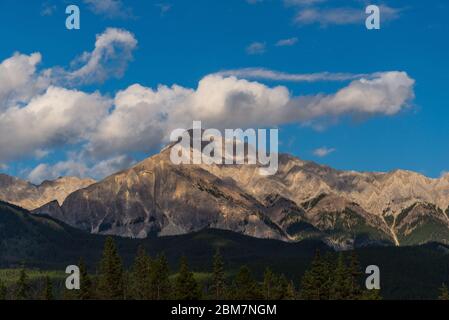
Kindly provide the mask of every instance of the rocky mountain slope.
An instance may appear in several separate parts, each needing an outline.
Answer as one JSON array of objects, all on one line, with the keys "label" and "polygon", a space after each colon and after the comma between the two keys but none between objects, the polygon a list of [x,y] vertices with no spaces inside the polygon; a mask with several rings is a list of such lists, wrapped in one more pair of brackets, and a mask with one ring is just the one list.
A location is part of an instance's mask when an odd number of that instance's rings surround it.
[{"label": "rocky mountain slope", "polygon": [[61,177],[55,180],[49,181],[45,181],[39,185],[35,185],[23,180],[3,174],[0,174],[0,200],[2,200],[19,206],[29,210],[36,209],[49,202],[54,200],[61,204],[62,204],[66,197],[73,192],[93,184],[95,181],[91,179],[82,179],[75,177]]},{"label": "rocky mountain slope", "polygon": [[413,244],[431,241],[449,242],[449,177],[430,179],[413,172],[397,171],[386,173],[362,173],[337,170],[283,154],[279,155],[279,171],[273,176],[259,175],[259,165],[173,165],[169,158],[170,148],[165,148],[158,154],[145,160],[133,167],[113,175],[100,182],[70,194],[61,206],[55,201],[38,208],[34,213],[46,213],[71,225],[93,233],[112,234],[128,237],[143,238],[152,235],[171,235],[188,233],[206,228],[219,228],[261,238],[270,238],[295,241],[307,238],[319,238],[336,247],[345,248],[373,244]]}]

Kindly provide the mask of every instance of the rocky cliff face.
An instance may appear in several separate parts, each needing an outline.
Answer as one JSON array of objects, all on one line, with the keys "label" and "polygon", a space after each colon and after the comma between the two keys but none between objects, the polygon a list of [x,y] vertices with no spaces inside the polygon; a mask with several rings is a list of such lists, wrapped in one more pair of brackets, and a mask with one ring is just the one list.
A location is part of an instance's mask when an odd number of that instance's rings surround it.
[{"label": "rocky cliff face", "polygon": [[26,209],[31,210],[38,208],[47,203],[54,200],[61,204],[62,204],[66,197],[73,192],[93,184],[95,181],[91,179],[82,179],[75,177],[62,177],[52,181],[45,181],[39,185],[34,185],[26,181],[13,177],[4,174],[0,174],[0,200],[2,200],[19,206]]},{"label": "rocky cliff face", "polygon": [[206,228],[220,228],[262,238],[272,238],[293,241],[309,238],[319,238],[339,248],[377,244],[408,244],[432,241],[449,242],[449,220],[447,210],[449,203],[449,178],[431,179],[413,172],[399,171],[388,173],[364,173],[341,171],[286,155],[280,155],[278,173],[272,176],[261,176],[258,165],[173,165],[169,159],[170,147],[129,169],[111,176],[100,182],[70,194],[61,206],[56,201],[34,211],[36,213],[47,213],[74,226],[91,232],[143,238],[152,235],[165,235],[182,234]]}]

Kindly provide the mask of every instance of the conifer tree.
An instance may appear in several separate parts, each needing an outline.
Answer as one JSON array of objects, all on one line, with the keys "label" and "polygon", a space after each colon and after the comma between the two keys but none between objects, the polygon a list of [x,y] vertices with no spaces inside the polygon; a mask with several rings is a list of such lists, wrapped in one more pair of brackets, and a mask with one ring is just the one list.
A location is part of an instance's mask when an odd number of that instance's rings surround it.
[{"label": "conifer tree", "polygon": [[232,299],[237,300],[252,300],[263,299],[263,295],[261,291],[257,282],[253,278],[251,274],[251,270],[246,266],[242,266],[239,271],[235,278],[232,291]]},{"label": "conifer tree", "polygon": [[443,284],[441,288],[440,287],[440,291],[439,300],[449,300],[449,291],[447,286],[445,285],[447,284]]},{"label": "conifer tree", "polygon": [[92,281],[89,275],[83,258],[80,258],[79,264],[80,276],[80,289],[78,292],[78,299],[83,300],[87,300],[94,299],[93,287],[92,286]]},{"label": "conifer tree", "polygon": [[151,265],[152,265],[151,258],[147,255],[143,246],[140,246],[137,253],[132,270],[131,279],[131,294],[134,299],[141,300],[147,300],[151,299],[151,294],[150,279],[152,270]]},{"label": "conifer tree", "polygon": [[285,296],[285,300],[295,300],[297,299],[297,295],[295,287],[293,281],[290,281],[288,285],[286,294]]},{"label": "conifer tree", "polygon": [[376,289],[372,289],[370,290],[366,289],[362,291],[359,297],[360,300],[382,300],[382,297],[380,293],[380,290]]},{"label": "conifer tree", "polygon": [[360,263],[359,263],[357,255],[355,251],[352,251],[350,259],[349,268],[349,270],[351,277],[350,299],[357,299],[361,296],[362,292],[359,282],[360,276],[363,274],[360,270]]},{"label": "conifer tree", "polygon": [[335,269],[330,291],[330,298],[334,300],[344,300],[351,299],[352,276],[346,265],[343,254],[341,252],[338,257],[337,265]]},{"label": "conifer tree", "polygon": [[272,272],[270,268],[266,268],[264,275],[263,288],[264,299],[267,300],[273,300],[274,298],[274,292],[276,288],[274,288],[275,284],[275,276],[273,272]]},{"label": "conifer tree", "polygon": [[165,254],[160,254],[157,259],[153,261],[152,265],[153,265],[151,274],[150,275],[150,284],[152,295],[152,299],[157,300],[165,300],[170,298],[171,285],[169,277],[170,272],[167,260]]},{"label": "conifer tree", "polygon": [[119,300],[124,298],[124,289],[123,276],[124,278],[122,263],[113,239],[112,237],[108,237],[106,240],[104,249],[102,259],[100,263],[100,270],[98,288],[99,298],[107,300]]},{"label": "conifer tree", "polygon": [[213,279],[212,288],[214,292],[214,296],[216,300],[224,299],[224,295],[226,288],[225,280],[224,263],[221,255],[219,249],[217,249],[213,261]]},{"label": "conifer tree", "polygon": [[42,295],[42,299],[45,300],[52,300],[54,299],[53,290],[53,286],[51,280],[49,276],[46,276],[45,279],[45,286]]},{"label": "conifer tree", "polygon": [[28,277],[24,268],[22,268],[20,272],[19,278],[16,285],[15,298],[17,300],[26,300],[30,298],[30,286],[28,281]]},{"label": "conifer tree", "polygon": [[196,300],[200,299],[201,294],[199,286],[194,277],[193,273],[189,270],[188,263],[186,257],[182,257],[181,259],[179,271],[175,283],[175,298],[179,300]]},{"label": "conifer tree", "polygon": [[6,286],[2,280],[0,278],[0,300],[6,300],[7,296],[7,290]]},{"label": "conifer tree", "polygon": [[273,298],[271,299],[278,300],[291,300],[291,292],[288,291],[293,289],[288,287],[290,284],[286,277],[282,274],[283,275],[276,276],[275,279],[275,284],[273,292]]},{"label": "conifer tree", "polygon": [[301,282],[300,291],[300,295],[301,299],[308,300],[328,300],[330,295],[330,287],[332,279],[331,268],[331,264],[329,258],[323,259],[320,254],[318,249],[311,264],[310,269],[306,271],[302,278]]}]

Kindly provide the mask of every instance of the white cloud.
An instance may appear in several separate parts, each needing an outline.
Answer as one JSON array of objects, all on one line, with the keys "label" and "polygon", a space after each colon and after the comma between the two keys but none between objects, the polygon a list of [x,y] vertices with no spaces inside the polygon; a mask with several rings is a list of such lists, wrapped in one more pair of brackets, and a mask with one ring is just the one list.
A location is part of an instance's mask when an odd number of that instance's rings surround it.
[{"label": "white cloud", "polygon": [[[371,79],[361,79],[352,81],[348,86],[331,95],[319,95],[315,96],[307,102],[305,107],[300,110],[298,116],[311,119],[323,116],[339,116],[345,114],[376,115],[374,114],[393,115],[402,110],[414,97],[414,93],[413,88],[415,81],[408,76],[406,72],[391,72],[377,73],[375,78]],[[299,100],[304,99],[300,96]]]},{"label": "white cloud", "polygon": [[[97,37],[94,51],[84,54],[81,60],[84,64],[70,72],[57,67],[39,71],[37,67],[41,60],[41,54],[22,55],[18,53],[0,63],[0,163],[31,157],[41,158],[54,151],[77,151],[77,156],[70,155],[68,160],[52,165],[44,164],[30,171],[29,176],[34,181],[54,175],[74,174],[98,178],[132,162],[128,155],[133,152],[150,152],[168,140],[170,132],[176,128],[190,128],[193,120],[201,120],[205,127],[224,128],[273,127],[290,123],[307,123],[328,118],[336,119],[346,115],[393,115],[404,109],[413,98],[414,80],[404,72],[395,71],[363,75],[323,73],[311,74],[290,74],[259,68],[232,70],[206,76],[200,80],[196,88],[188,88],[176,85],[170,87],[162,85],[154,89],[135,84],[117,93],[113,99],[103,96],[99,92],[87,93],[79,90],[64,88],[63,84],[82,83],[103,80],[109,74],[117,76],[123,73],[137,42],[131,33],[118,29],[108,29]],[[269,86],[253,80],[262,79],[289,81],[351,81],[335,93],[293,96],[286,86]]]},{"label": "white cloud", "polygon": [[48,86],[49,80],[45,73],[39,76],[35,74],[37,66],[41,61],[41,57],[40,53],[34,53],[30,55],[15,53],[13,56],[0,63],[0,111],[5,109],[10,106],[13,105],[27,102],[33,96],[43,90]]},{"label": "white cloud", "polygon": [[276,46],[292,46],[296,44],[298,40],[298,38],[297,37],[293,37],[291,38],[283,39],[279,40],[276,44]]},{"label": "white cloud", "polygon": [[[333,8],[325,8],[321,9],[319,8],[312,7],[299,10],[295,17],[294,21],[298,24],[301,25],[320,24],[321,26],[336,25],[343,25],[363,23],[366,18],[365,9],[364,7],[356,8],[339,8],[341,7]],[[381,17],[382,21],[390,21],[399,17],[400,9],[393,8],[385,5],[380,6]]]},{"label": "white cloud", "polygon": [[109,77],[114,77],[119,78],[123,76],[129,62],[133,58],[132,54],[137,45],[137,41],[132,33],[123,29],[109,28],[101,34],[97,35],[94,50],[91,52],[85,52],[71,64],[79,66],[78,68],[72,71],[59,70],[55,71],[58,75],[59,81],[66,81],[77,84],[88,84],[96,82],[103,82]]},{"label": "white cloud", "polygon": [[247,54],[254,55],[259,54],[263,54],[266,50],[266,44],[261,42],[254,42],[250,44],[246,49]]},{"label": "white cloud", "polygon": [[37,151],[80,142],[88,138],[90,133],[96,128],[100,120],[104,118],[110,105],[110,101],[97,93],[89,94],[83,92],[51,86],[44,94],[34,97],[25,107],[11,107],[0,114],[0,161],[5,161],[33,154],[38,156]]},{"label": "white cloud", "polygon": [[336,151],[336,149],[334,148],[320,147],[322,148],[315,149],[313,152],[314,155],[320,157],[324,157]]},{"label": "white cloud", "polygon": [[343,81],[359,79],[363,77],[372,77],[368,74],[335,73],[323,72],[319,73],[305,74],[296,74],[288,73],[262,68],[243,68],[241,69],[227,70],[216,73],[217,75],[226,76],[234,76],[239,78],[243,78],[257,80],[270,80],[281,81],[304,82],[331,81]]},{"label": "white cloud", "polygon": [[119,18],[124,19],[133,17],[132,8],[125,6],[121,0],[84,0],[90,10],[94,13],[98,15],[102,15],[107,18],[113,19],[114,18]]},{"label": "white cloud", "polygon": [[60,67],[54,67],[37,72],[37,68],[43,58],[39,52],[28,55],[16,53],[11,57],[0,62],[0,111],[5,110],[10,107],[22,106],[30,101],[30,99],[44,93],[51,85],[56,86],[70,86],[82,84],[91,84],[95,82],[103,82],[109,77],[118,77],[122,76],[126,69],[129,61],[132,59],[132,53],[137,45],[137,41],[133,34],[125,30],[110,28],[103,33],[98,35],[95,44],[95,49],[91,52],[86,52],[72,63],[72,70],[66,70]]},{"label": "white cloud", "polygon": [[102,157],[138,151],[147,152],[167,141],[169,133],[176,128],[190,128],[193,120],[201,120],[205,126],[221,129],[276,126],[289,123],[306,123],[328,117],[335,118],[346,115],[393,115],[401,111],[414,96],[413,91],[414,80],[403,72],[388,72],[377,74],[370,79],[364,78],[352,81],[350,84],[333,94],[321,94],[309,96],[293,96],[285,86],[270,87],[260,83],[232,77],[225,77],[217,74],[204,77],[199,83],[197,89],[184,88],[176,85],[171,87],[160,86],[155,90],[138,85],[134,85],[118,93],[115,99],[115,109],[101,123],[91,139],[87,149],[91,155]]},{"label": "white cloud", "polygon": [[107,159],[99,162],[93,166],[89,166],[80,158],[72,155],[68,155],[73,159],[58,162],[54,164],[41,163],[31,170],[27,175],[27,179],[34,184],[39,184],[43,181],[56,179],[61,176],[74,176],[82,178],[88,178],[101,179],[112,174],[129,167],[136,163],[135,161],[128,156],[122,155]]}]

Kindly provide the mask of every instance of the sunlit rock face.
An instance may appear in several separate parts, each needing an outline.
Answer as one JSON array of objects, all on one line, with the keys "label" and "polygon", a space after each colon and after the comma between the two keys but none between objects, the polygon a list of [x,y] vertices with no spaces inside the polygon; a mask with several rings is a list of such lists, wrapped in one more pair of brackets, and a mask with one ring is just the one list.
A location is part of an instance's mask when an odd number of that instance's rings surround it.
[{"label": "sunlit rock face", "polygon": [[42,182],[40,185],[35,185],[23,180],[3,174],[0,174],[0,200],[2,200],[19,206],[26,209],[31,210],[38,208],[47,203],[54,200],[61,204],[62,204],[67,196],[75,191],[86,187],[96,182],[91,179],[82,179],[75,177],[61,177],[55,180],[47,181]]},{"label": "sunlit rock face", "polygon": [[449,242],[449,219],[447,213],[449,202],[449,178],[431,179],[414,172],[400,170],[388,173],[364,173],[349,171],[341,171],[283,154],[279,154],[279,167],[276,175],[266,176],[260,174],[260,165],[207,165],[203,164],[177,165],[170,162],[170,145],[156,155],[145,160],[131,168],[115,174],[99,182],[73,192],[63,202],[53,201],[34,211],[47,214],[89,232],[141,238],[152,236],[183,234],[206,228],[226,229],[256,237],[296,241],[309,238],[318,238],[338,248],[342,249],[373,244],[396,245],[434,241]]}]

